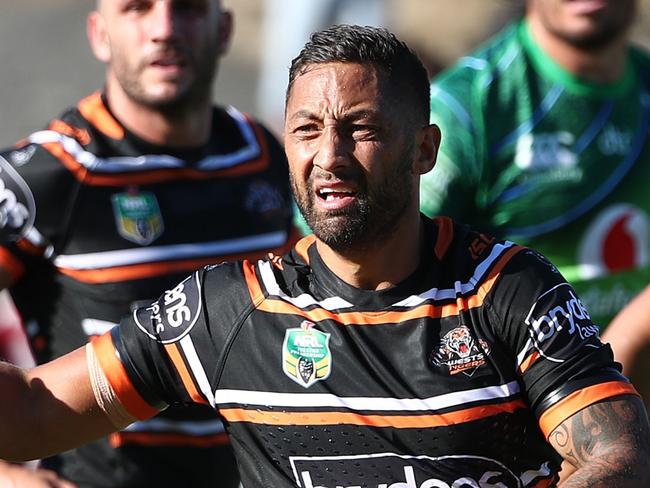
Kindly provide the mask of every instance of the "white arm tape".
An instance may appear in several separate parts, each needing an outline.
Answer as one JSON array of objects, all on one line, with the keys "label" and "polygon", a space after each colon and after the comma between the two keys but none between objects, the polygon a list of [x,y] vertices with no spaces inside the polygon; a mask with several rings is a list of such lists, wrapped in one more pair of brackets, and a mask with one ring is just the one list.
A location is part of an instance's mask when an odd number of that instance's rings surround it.
[{"label": "white arm tape", "polygon": [[94,352],[93,346],[89,342],[86,346],[86,356],[90,380],[95,398],[98,405],[116,428],[121,429],[137,420],[136,418],[129,414],[119,400],[102,369]]}]

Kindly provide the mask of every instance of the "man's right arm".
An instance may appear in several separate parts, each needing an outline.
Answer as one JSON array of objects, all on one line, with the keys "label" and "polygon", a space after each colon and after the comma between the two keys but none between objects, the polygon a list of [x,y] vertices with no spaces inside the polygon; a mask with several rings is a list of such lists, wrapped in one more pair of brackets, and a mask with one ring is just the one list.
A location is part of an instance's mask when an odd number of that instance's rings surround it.
[{"label": "man's right arm", "polygon": [[12,461],[24,461],[44,457],[67,450],[103,436],[117,429],[97,403],[91,382],[85,348],[80,348],[49,363],[27,370],[20,369],[7,363],[0,363],[0,390],[2,394],[0,405],[0,458]]}]

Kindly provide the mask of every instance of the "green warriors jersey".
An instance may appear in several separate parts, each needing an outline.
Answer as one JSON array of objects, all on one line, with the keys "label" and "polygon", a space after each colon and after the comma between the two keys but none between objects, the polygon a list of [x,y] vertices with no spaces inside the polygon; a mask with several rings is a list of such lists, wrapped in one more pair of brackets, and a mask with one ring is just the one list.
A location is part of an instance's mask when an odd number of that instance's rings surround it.
[{"label": "green warriors jersey", "polygon": [[446,215],[541,251],[555,264],[578,292],[596,324],[603,328],[628,300],[650,282],[649,250],[650,232],[650,193],[646,185],[650,182],[649,118],[650,114],[650,57],[630,47],[624,75],[617,83],[606,85],[588,83],[563,70],[532,41],[527,23],[521,22],[508,28],[435,79],[432,86],[431,121],[442,129],[442,141],[437,166],[423,178],[421,189],[422,211],[429,215]]}]

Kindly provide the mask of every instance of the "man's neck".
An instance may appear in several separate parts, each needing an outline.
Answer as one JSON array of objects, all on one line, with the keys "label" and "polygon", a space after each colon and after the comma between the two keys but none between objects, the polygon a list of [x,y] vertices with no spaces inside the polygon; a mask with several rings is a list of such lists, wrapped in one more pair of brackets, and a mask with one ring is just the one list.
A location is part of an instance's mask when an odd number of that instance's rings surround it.
[{"label": "man's neck", "polygon": [[341,279],[350,285],[361,289],[378,290],[389,288],[398,284],[412,274],[418,268],[421,254],[420,249],[422,242],[423,224],[418,214],[418,218],[404,219],[388,237],[376,240],[372,245],[346,253],[339,253],[320,240],[316,239],[317,249],[324,263]]},{"label": "man's neck", "polygon": [[181,148],[197,147],[206,143],[209,139],[212,121],[212,108],[209,101],[183,113],[172,116],[133,101],[121,90],[111,88],[110,83],[107,89],[108,104],[115,117],[132,133],[146,142],[157,145]]},{"label": "man's neck", "polygon": [[574,45],[548,31],[537,17],[529,16],[528,22],[532,37],[544,52],[563,68],[574,75],[586,81],[603,84],[610,84],[618,81],[624,76],[626,61],[626,54],[628,47],[627,39],[624,35],[597,50],[587,50]]}]

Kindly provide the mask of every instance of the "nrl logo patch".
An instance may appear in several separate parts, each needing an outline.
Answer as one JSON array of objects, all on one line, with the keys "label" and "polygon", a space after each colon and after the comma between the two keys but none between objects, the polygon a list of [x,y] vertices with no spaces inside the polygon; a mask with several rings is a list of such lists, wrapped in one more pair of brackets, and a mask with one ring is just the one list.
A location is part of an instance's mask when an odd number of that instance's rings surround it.
[{"label": "nrl logo patch", "polygon": [[126,193],[116,194],[111,197],[117,228],[120,235],[124,238],[137,244],[144,245],[150,244],[160,236],[164,229],[162,217],[155,194],[148,192],[140,193]]},{"label": "nrl logo patch", "polygon": [[313,323],[305,320],[301,324],[300,328],[286,329],[283,345],[283,371],[292,380],[306,388],[318,381],[326,379],[331,373],[331,352],[329,346],[330,334],[316,330]]},{"label": "nrl logo patch", "polygon": [[486,358],[490,353],[489,345],[485,341],[480,339],[477,341],[473,338],[468,327],[463,326],[450,330],[442,339],[439,349],[432,354],[431,362],[436,366],[447,366],[449,375],[454,375],[459,373],[463,373],[468,376],[472,376],[478,367],[483,366],[486,362]]}]

